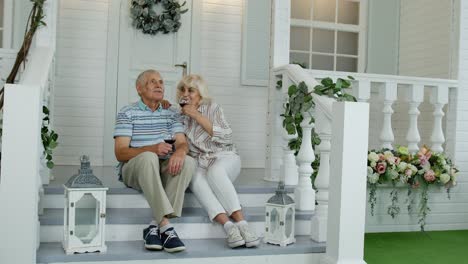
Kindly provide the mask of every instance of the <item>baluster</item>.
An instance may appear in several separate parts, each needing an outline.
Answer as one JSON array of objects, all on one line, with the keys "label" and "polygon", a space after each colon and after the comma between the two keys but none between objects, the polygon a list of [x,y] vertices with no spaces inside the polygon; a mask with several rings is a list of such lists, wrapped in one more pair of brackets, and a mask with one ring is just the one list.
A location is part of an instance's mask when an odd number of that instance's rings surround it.
[{"label": "baluster", "polygon": [[316,207],[315,213],[311,221],[311,238],[318,242],[325,242],[327,235],[328,208],[329,194],[330,166],[331,136],[331,121],[318,109],[315,115],[316,119],[316,129],[321,141],[321,142],[318,148],[320,155],[320,166],[315,182],[315,186],[317,190],[316,199],[318,204]]},{"label": "baluster", "polygon": [[408,96],[407,100],[409,104],[409,109],[408,113],[410,117],[409,120],[409,126],[408,131],[406,137],[408,144],[408,148],[411,153],[416,153],[419,149],[418,144],[420,141],[420,134],[418,128],[418,117],[420,113],[418,109],[419,105],[423,101],[424,93],[424,85],[416,84],[409,88],[408,92]]},{"label": "baluster", "polygon": [[444,105],[448,103],[448,86],[442,85],[437,87],[437,86],[432,88],[431,98],[431,102],[434,106],[434,110],[433,114],[434,118],[433,129],[432,134],[430,139],[432,144],[432,150],[436,152],[443,152],[443,148],[442,145],[445,141],[444,133],[442,127],[442,121],[444,114],[443,109]]},{"label": "baluster", "polygon": [[367,80],[366,79],[362,80],[354,81],[352,87],[352,92],[353,94],[356,98],[358,102],[367,102],[370,98],[370,88],[371,90],[370,80]]},{"label": "baluster", "polygon": [[281,172],[284,176],[284,183],[287,185],[298,185],[298,167],[296,163],[296,158],[294,154],[294,151],[289,148],[289,141],[292,139],[297,138],[297,134],[289,135],[285,129],[283,129],[283,163],[281,166],[280,174]]},{"label": "baluster", "polygon": [[392,105],[397,98],[397,83],[393,82],[387,82],[382,92],[382,98],[384,101],[384,106],[382,110],[383,114],[383,122],[382,129],[380,135],[381,144],[382,148],[393,149],[394,135],[392,127],[392,115],[394,112],[392,108]]},{"label": "baluster", "polygon": [[301,210],[315,210],[315,192],[312,186],[311,177],[313,170],[311,163],[315,160],[315,156],[314,151],[312,146],[311,131],[315,124],[310,124],[311,117],[309,113],[303,113],[304,118],[301,124],[303,137],[301,146],[298,154],[297,159],[299,163],[299,181],[295,191],[296,209]]}]

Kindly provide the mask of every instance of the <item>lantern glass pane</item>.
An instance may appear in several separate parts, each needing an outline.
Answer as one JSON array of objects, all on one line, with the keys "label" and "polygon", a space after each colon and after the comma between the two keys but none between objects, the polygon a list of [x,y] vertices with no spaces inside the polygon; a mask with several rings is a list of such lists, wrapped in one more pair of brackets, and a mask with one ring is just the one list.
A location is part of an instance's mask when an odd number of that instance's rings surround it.
[{"label": "lantern glass pane", "polygon": [[271,212],[271,218],[270,216],[271,226],[271,233],[273,234],[278,230],[279,224],[279,214],[276,208],[273,208]]},{"label": "lantern glass pane", "polygon": [[86,193],[80,200],[76,202],[75,217],[75,236],[79,238],[85,245],[91,243],[96,236],[98,232],[99,217],[99,213],[100,203],[90,193]]},{"label": "lantern glass pane", "polygon": [[286,215],[285,232],[286,237],[290,237],[292,233],[293,227],[293,217],[294,211],[293,213],[293,208],[289,208],[287,211]]}]

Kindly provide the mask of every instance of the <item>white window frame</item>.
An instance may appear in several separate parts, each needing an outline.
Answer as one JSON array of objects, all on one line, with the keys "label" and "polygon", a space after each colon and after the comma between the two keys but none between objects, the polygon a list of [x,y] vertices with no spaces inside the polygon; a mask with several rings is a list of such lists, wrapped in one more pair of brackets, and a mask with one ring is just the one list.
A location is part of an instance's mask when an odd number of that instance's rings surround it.
[{"label": "white window frame", "polygon": [[1,48],[8,49],[12,48],[12,38],[13,16],[13,0],[2,0],[4,1],[3,6],[3,24],[0,28],[2,36],[2,44]]},{"label": "white window frame", "polygon": [[[357,58],[357,72],[364,72],[366,63],[367,39],[367,26],[368,0],[349,0],[347,1],[359,2],[359,25],[338,23],[338,0],[336,0],[335,9],[335,22],[315,21],[313,20],[314,8],[314,0],[307,0],[312,2],[310,13],[311,18],[309,20],[303,19],[295,19],[291,17],[291,27],[298,27],[307,28],[310,30],[309,51],[295,50],[290,49],[290,53],[307,53],[309,56],[309,69],[312,65],[312,55],[322,55],[333,56],[333,71],[336,71],[337,57]],[[334,49],[333,53],[325,53],[312,51],[312,37],[313,39],[312,29],[334,30]],[[358,33],[358,51],[357,55],[341,54],[337,54],[337,37],[338,31],[347,32]]]}]

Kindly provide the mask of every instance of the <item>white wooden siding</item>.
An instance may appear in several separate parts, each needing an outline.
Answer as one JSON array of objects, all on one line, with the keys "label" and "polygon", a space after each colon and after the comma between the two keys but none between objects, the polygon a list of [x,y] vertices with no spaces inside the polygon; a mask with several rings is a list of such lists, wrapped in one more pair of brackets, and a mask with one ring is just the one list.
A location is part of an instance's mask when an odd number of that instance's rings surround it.
[{"label": "white wooden siding", "polygon": [[452,7],[452,0],[401,0],[400,11],[400,39],[399,62],[399,75],[419,76],[423,77],[446,78],[450,77],[450,58]]},{"label": "white wooden siding", "polygon": [[62,0],[60,3],[57,32],[57,39],[56,80],[53,101],[54,108],[53,115],[54,128],[59,135],[59,145],[54,153],[54,163],[64,165],[79,164],[79,156],[83,154],[89,155],[94,165],[102,165],[103,159],[104,113],[105,80],[108,8],[109,4],[107,0],[92,1],[80,0]]},{"label": "white wooden siding", "polygon": [[234,139],[242,159],[242,166],[246,168],[261,168],[265,167],[266,118],[268,94],[267,87],[253,86],[244,86],[240,84],[242,29],[243,0],[222,1],[216,0],[203,0],[201,23],[201,73],[207,80],[210,92],[216,101],[223,106],[227,119],[231,123],[234,134]]}]

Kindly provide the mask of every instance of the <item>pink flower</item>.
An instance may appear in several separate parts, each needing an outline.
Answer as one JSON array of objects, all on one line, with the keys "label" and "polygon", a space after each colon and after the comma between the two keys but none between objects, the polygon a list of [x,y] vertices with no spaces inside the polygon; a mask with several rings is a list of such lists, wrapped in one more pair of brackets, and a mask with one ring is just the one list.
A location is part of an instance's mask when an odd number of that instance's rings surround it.
[{"label": "pink flower", "polygon": [[431,182],[435,181],[436,177],[435,178],[435,174],[433,170],[429,170],[427,171],[426,171],[424,175],[424,179],[429,182]]},{"label": "pink flower", "polygon": [[415,189],[419,187],[420,185],[420,183],[419,182],[415,182],[414,184],[413,182],[412,188]]},{"label": "pink flower", "polygon": [[395,164],[398,165],[401,161],[402,160],[398,157],[395,157]]},{"label": "pink flower", "polygon": [[386,165],[387,167],[386,163],[380,162],[379,162],[376,167],[377,173],[379,174],[383,174],[386,170]]},{"label": "pink flower", "polygon": [[384,155],[383,154],[379,154],[379,160],[382,161],[386,159]]},{"label": "pink flower", "polygon": [[412,176],[413,173],[411,169],[409,169],[409,168],[405,170],[404,173],[405,175],[409,177]]},{"label": "pink flower", "polygon": [[427,158],[427,157],[423,155],[419,155],[420,164],[423,165],[424,165],[428,162],[429,158]]}]

